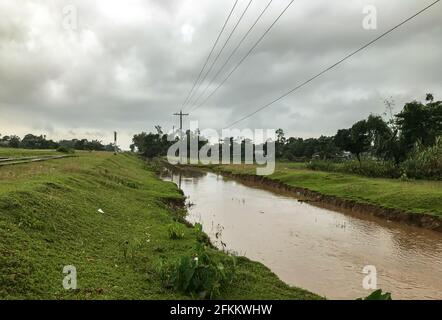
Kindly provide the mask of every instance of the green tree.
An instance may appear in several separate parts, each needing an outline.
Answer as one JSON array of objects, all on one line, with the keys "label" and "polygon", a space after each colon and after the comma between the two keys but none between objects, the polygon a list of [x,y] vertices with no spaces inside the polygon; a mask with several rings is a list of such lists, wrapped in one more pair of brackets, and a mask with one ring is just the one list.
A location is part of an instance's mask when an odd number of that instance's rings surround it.
[{"label": "green tree", "polygon": [[369,150],[370,146],[370,137],[368,125],[366,120],[361,120],[353,125],[351,129],[342,129],[338,131],[334,138],[336,146],[340,148],[345,151],[349,151],[355,155],[361,164],[361,154]]},{"label": "green tree", "polygon": [[396,121],[407,152],[413,150],[415,143],[420,142],[424,146],[428,147],[434,145],[437,136],[442,135],[442,101],[434,101],[434,98],[432,94],[427,94],[427,105],[417,101],[410,102],[406,104],[401,112],[396,115]]},{"label": "green tree", "polygon": [[286,138],[285,138],[283,129],[279,129],[275,131],[276,135],[276,139],[275,146],[276,157],[281,159],[284,153],[284,149],[286,141]]},{"label": "green tree", "polygon": [[17,135],[13,135],[9,137],[9,147],[14,148],[19,148],[20,146],[21,141],[20,137],[16,136]]},{"label": "green tree", "polygon": [[334,158],[339,152],[339,150],[335,143],[334,139],[333,137],[321,136],[317,141],[317,145],[316,152],[323,160],[330,159]]},{"label": "green tree", "polygon": [[168,135],[164,134],[160,126],[155,126],[157,133],[149,133],[143,132],[134,136],[133,139],[133,143],[131,149],[137,148],[139,153],[144,156],[150,158],[161,156],[165,156],[169,147],[174,143],[168,140]]}]

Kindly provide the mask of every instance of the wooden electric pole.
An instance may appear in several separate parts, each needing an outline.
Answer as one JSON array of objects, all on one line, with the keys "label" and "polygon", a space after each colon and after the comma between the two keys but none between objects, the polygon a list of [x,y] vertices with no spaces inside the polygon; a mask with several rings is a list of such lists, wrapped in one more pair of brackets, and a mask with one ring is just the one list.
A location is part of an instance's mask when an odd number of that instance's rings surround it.
[{"label": "wooden electric pole", "polygon": [[114,131],[114,153],[116,156],[117,152],[117,133],[118,132]]},{"label": "wooden electric pole", "polygon": [[182,131],[183,127],[183,116],[189,116],[189,114],[184,114],[181,110],[180,113],[175,113],[174,116],[179,116],[180,118],[180,131]]},{"label": "wooden electric pole", "polygon": [[[180,118],[180,139],[182,143],[183,137],[183,117],[185,116],[189,116],[189,114],[184,114],[181,109],[179,113],[175,113],[174,116],[179,116]],[[180,163],[182,163],[182,154],[180,151]],[[187,149],[187,146],[186,147]]]}]

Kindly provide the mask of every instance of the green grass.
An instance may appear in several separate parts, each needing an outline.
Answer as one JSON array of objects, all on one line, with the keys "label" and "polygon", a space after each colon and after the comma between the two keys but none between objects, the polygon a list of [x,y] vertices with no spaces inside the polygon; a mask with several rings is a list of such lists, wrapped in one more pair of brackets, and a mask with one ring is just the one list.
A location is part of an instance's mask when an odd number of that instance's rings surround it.
[{"label": "green grass", "polygon": [[[387,179],[369,178],[355,175],[317,171],[308,170],[303,163],[294,163],[282,162],[277,164],[275,172],[267,178],[277,180],[291,186],[306,188],[310,190],[318,192],[325,195],[330,195],[345,199],[352,200],[361,203],[368,203],[378,205],[387,208],[392,208],[399,209],[412,214],[420,214],[424,213],[434,215],[442,218],[442,182],[438,181],[426,181],[422,180],[410,181],[403,181],[396,179]],[[223,171],[240,174],[256,174],[256,167],[251,165],[227,165],[223,166],[213,166],[212,168]]]},{"label": "green grass", "polygon": [[53,155],[57,155],[61,154],[59,153],[55,150],[51,149],[52,150],[41,150],[23,149],[5,148],[1,148],[0,146],[0,157],[27,157],[36,156]]},{"label": "green grass", "polygon": [[[174,261],[184,254],[192,251],[198,234],[195,228],[185,227],[182,239],[170,240],[169,227],[178,220],[180,209],[175,209],[170,204],[183,198],[175,185],[158,179],[154,173],[144,162],[132,155],[95,152],[78,152],[76,157],[0,168],[0,299],[186,299],[190,297],[164,286],[157,265]],[[220,298],[233,299],[316,299],[320,297],[303,290],[287,286],[263,265],[239,257],[235,282],[225,290]],[[62,288],[63,266],[75,265],[78,275],[78,291],[67,291]],[[27,151],[0,149],[0,155],[28,155]],[[99,208],[105,213],[98,213]]]}]

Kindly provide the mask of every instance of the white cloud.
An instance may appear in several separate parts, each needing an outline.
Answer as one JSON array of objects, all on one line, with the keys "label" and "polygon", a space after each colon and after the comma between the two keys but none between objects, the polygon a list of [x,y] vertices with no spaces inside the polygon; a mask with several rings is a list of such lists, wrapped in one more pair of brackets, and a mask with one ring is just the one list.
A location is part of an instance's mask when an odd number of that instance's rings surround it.
[{"label": "white cloud", "polygon": [[[177,121],[172,115],[181,105],[192,85],[233,3],[225,0],[128,0],[79,0],[50,2],[41,0],[1,0],[0,5],[0,86],[0,134],[49,133],[54,139],[85,135],[111,142],[113,130],[119,131],[124,147],[128,148],[132,135],[143,130],[152,130],[157,123],[169,130]],[[440,4],[436,6],[325,76],[252,118],[242,123],[240,127],[282,127],[292,135],[309,136],[329,134],[373,112],[383,112],[382,97],[394,96],[399,106],[409,100],[422,98],[428,90],[441,99],[442,80],[438,68],[442,47],[440,19]],[[208,103],[191,116],[203,127],[220,128],[268,102],[392,26],[421,9],[429,2],[411,0],[371,1],[378,9],[378,30],[365,31],[362,27],[362,9],[367,1],[315,1],[297,0],[252,55]],[[286,5],[285,1],[275,1],[254,32],[231,62],[235,64]],[[256,0],[218,63],[223,61],[266,3]],[[78,30],[63,29],[63,7],[71,5],[78,9]],[[240,1],[240,6],[245,6],[247,1]]]}]

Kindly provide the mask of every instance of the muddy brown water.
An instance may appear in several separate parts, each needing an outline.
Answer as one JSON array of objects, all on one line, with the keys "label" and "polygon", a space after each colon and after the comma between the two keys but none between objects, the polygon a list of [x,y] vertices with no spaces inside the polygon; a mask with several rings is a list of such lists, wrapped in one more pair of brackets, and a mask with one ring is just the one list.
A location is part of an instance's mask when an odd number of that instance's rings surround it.
[{"label": "muddy brown water", "polygon": [[442,234],[419,228],[392,222],[362,214],[353,214],[334,211],[299,201],[290,195],[263,189],[258,186],[247,185],[215,174],[191,170],[186,170],[173,173],[169,171],[162,176],[164,180],[175,182],[183,190],[190,204],[188,220],[193,223],[201,223],[205,232],[210,236],[215,245],[264,264],[288,284],[306,289],[331,299],[354,299],[371,293],[363,288],[364,266],[371,265],[376,267],[377,275],[377,287],[392,293],[393,299],[442,299]]}]

